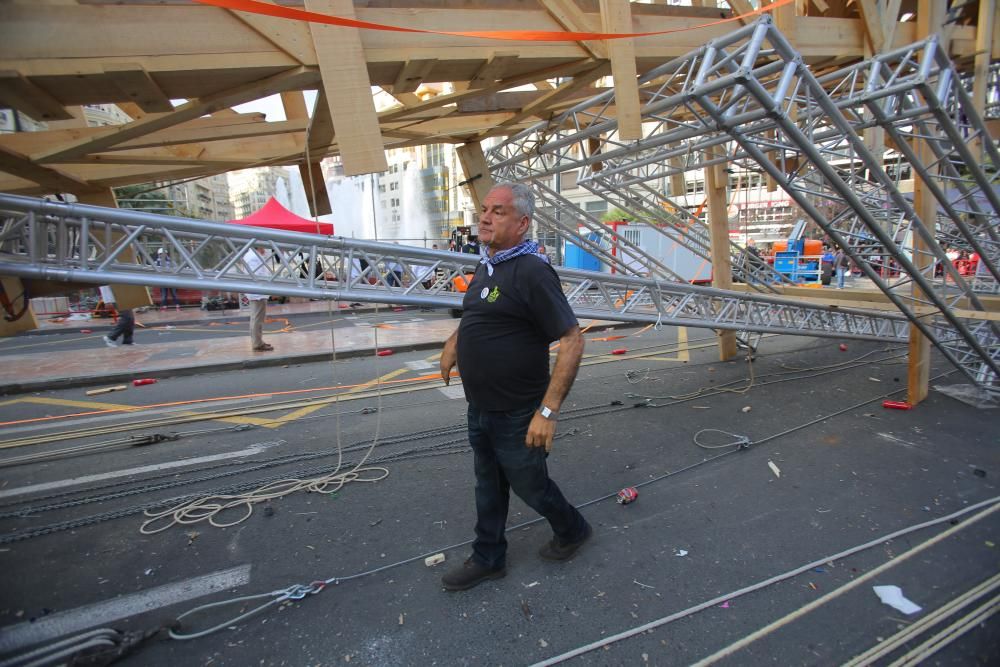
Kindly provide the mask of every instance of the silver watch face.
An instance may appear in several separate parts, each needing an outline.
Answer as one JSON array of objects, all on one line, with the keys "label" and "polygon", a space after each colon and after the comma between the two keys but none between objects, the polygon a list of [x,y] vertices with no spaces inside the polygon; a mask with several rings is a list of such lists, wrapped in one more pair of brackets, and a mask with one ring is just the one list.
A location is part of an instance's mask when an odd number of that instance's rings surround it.
[{"label": "silver watch face", "polygon": [[548,419],[549,418],[553,415],[553,411],[550,408],[543,406],[541,410],[541,414],[544,418]]}]

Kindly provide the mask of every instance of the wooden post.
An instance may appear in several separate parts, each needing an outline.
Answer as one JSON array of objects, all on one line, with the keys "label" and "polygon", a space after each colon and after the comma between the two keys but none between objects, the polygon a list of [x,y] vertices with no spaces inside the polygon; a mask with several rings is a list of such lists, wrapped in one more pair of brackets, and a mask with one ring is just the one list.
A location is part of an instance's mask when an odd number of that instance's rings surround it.
[{"label": "wooden post", "polygon": [[[929,389],[930,343],[916,327],[911,324],[909,333],[907,385],[908,402],[915,405],[927,397]],[[917,26],[917,38],[922,39],[934,32],[942,32],[944,17],[944,4],[933,0],[920,0],[918,5]],[[916,177],[914,181],[914,208],[917,215],[932,235],[936,231],[937,204],[922,178]],[[932,267],[934,261],[927,253],[927,245],[914,233],[912,257],[915,267],[922,272]],[[913,142],[913,149],[923,164],[933,163],[933,156],[926,142],[918,139]],[[914,282],[912,296],[919,301],[924,295]],[[941,48],[947,51],[949,47],[946,35],[941,34]]]},{"label": "wooden post", "polygon": [[457,147],[457,154],[470,190],[470,194],[477,211],[480,209],[483,200],[495,183],[490,172],[480,142],[470,142]]},{"label": "wooden post", "polygon": [[[729,240],[729,225],[727,209],[727,192],[728,178],[721,165],[705,167],[705,172],[711,245],[711,251],[713,286],[720,289],[732,289],[732,270]],[[729,330],[718,333],[719,358],[723,361],[733,358],[737,353],[736,332]]]}]

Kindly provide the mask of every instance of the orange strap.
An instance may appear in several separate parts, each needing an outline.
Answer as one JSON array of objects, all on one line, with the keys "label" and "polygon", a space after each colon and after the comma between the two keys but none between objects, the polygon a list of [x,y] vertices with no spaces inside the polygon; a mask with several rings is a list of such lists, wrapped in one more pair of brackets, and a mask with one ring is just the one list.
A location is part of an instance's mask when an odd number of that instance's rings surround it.
[{"label": "orange strap", "polygon": [[233,10],[289,19],[336,26],[399,32],[434,34],[502,40],[523,41],[567,41],[606,40],[652,36],[687,31],[746,19],[772,10],[791,3],[794,0],[776,0],[769,5],[744,14],[689,27],[651,32],[627,33],[613,33],[525,30],[451,31],[428,30],[388,25],[327,15],[295,8],[270,4],[256,0],[194,0],[198,3]]}]

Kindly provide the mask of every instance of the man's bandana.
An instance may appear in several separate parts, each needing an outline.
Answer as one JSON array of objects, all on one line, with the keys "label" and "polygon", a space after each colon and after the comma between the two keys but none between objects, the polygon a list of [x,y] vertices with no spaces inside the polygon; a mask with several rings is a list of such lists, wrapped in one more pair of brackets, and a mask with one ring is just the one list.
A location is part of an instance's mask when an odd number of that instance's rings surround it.
[{"label": "man's bandana", "polygon": [[539,253],[539,246],[536,242],[529,240],[524,240],[515,247],[495,253],[491,258],[488,254],[488,250],[485,245],[480,247],[480,263],[488,265],[496,265],[523,255],[534,254],[548,263],[550,262],[548,257]]}]

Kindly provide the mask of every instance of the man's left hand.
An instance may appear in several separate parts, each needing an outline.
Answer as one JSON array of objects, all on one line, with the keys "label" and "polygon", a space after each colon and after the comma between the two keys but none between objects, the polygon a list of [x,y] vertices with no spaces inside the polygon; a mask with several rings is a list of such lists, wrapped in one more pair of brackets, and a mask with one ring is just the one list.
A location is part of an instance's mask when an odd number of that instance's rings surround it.
[{"label": "man's left hand", "polygon": [[529,425],[526,437],[526,445],[529,447],[544,447],[546,452],[551,451],[556,425],[555,421],[542,417],[540,413],[536,411]]}]

